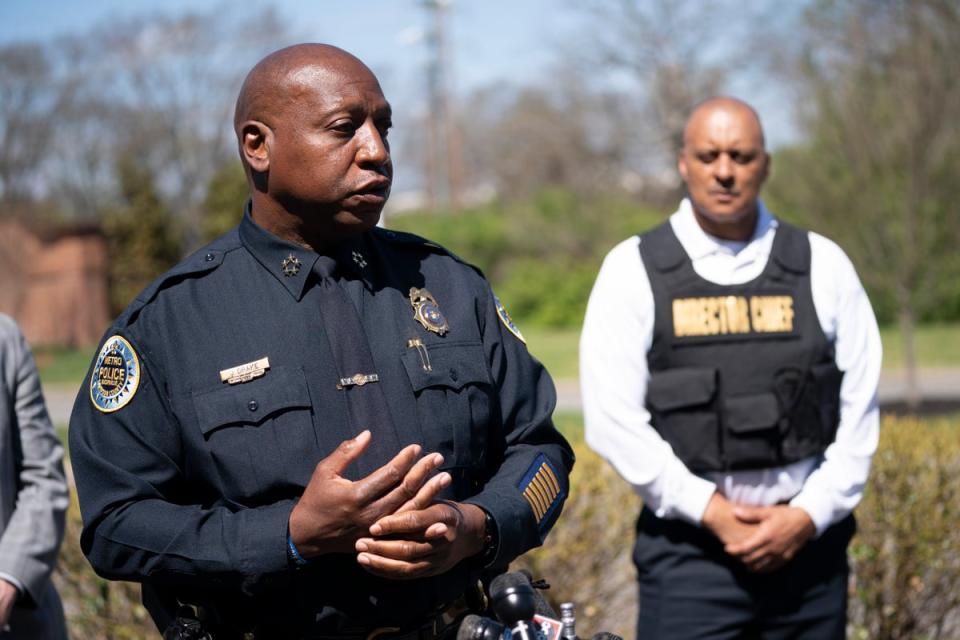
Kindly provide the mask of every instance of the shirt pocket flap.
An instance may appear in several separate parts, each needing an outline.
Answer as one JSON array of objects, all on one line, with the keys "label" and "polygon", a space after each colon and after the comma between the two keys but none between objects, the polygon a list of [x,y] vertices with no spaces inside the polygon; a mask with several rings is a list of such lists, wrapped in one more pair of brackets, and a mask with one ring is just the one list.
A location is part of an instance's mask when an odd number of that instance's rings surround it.
[{"label": "shirt pocket flap", "polygon": [[470,344],[430,345],[426,347],[407,349],[402,355],[402,360],[414,391],[418,392],[429,387],[442,387],[459,389],[471,384],[489,384],[490,380],[483,348],[480,343]]},{"label": "shirt pocket flap", "polygon": [[194,405],[201,431],[206,434],[222,426],[230,424],[258,424],[272,414],[294,408],[311,408],[311,403],[305,377],[301,368],[274,367],[265,372],[264,376],[249,382],[225,386],[212,390],[195,393],[193,399]]},{"label": "shirt pocket flap", "polygon": [[776,396],[772,393],[761,393],[763,394],[736,396],[726,399],[724,415],[726,426],[732,433],[745,433],[767,429],[777,425],[780,418],[780,409]]},{"label": "shirt pocket flap", "polygon": [[717,370],[712,368],[677,368],[656,372],[651,375],[648,386],[647,401],[652,408],[658,411],[669,411],[685,407],[693,407],[710,403],[716,394],[717,386]]}]

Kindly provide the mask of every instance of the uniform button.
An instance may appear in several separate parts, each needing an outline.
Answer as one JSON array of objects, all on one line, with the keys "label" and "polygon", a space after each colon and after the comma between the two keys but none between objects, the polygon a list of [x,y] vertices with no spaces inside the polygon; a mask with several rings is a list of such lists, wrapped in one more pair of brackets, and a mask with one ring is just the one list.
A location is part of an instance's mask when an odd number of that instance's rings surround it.
[{"label": "uniform button", "polygon": [[250,411],[253,412],[257,411],[259,406],[256,400],[250,400],[247,406]]},{"label": "uniform button", "polygon": [[455,369],[451,368],[450,371],[450,376],[453,381],[457,381],[459,376],[458,377],[458,373]]},{"label": "uniform button", "polygon": [[205,262],[209,262],[214,261],[215,257],[213,253],[207,253],[204,258]]}]

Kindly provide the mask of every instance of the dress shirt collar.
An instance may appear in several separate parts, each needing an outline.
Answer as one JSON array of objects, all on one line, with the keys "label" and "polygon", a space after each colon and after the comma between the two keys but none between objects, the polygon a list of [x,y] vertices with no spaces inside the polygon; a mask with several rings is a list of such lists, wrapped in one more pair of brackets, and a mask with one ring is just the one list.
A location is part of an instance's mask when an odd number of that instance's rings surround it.
[{"label": "dress shirt collar", "polygon": [[730,255],[737,255],[744,247],[756,246],[755,242],[777,227],[777,220],[772,216],[762,200],[758,200],[758,215],[756,227],[749,241],[745,242],[726,241],[709,234],[702,229],[697,221],[689,198],[684,198],[680,204],[678,209],[670,218],[671,224],[674,231],[691,260],[695,261],[712,255],[722,253]]},{"label": "dress shirt collar", "polygon": [[[239,233],[242,244],[261,265],[267,271],[297,300],[301,299],[307,287],[310,273],[319,256],[316,252],[277,237],[254,222],[251,215],[251,204],[248,200],[239,228]],[[337,260],[340,273],[344,277],[361,279],[367,288],[373,288],[373,262],[369,244],[364,235],[339,245],[329,254]]]}]

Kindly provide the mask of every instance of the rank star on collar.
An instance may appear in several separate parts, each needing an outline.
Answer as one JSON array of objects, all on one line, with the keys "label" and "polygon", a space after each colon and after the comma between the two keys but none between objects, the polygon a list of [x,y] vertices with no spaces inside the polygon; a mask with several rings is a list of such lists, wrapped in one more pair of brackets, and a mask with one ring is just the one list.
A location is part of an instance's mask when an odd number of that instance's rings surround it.
[{"label": "rank star on collar", "polygon": [[358,251],[354,250],[352,253],[352,258],[357,267],[362,269],[366,267],[367,263],[363,255]]},{"label": "rank star on collar", "polygon": [[282,262],[282,269],[285,277],[289,277],[297,275],[299,273],[301,264],[300,260],[292,254],[289,254]]}]

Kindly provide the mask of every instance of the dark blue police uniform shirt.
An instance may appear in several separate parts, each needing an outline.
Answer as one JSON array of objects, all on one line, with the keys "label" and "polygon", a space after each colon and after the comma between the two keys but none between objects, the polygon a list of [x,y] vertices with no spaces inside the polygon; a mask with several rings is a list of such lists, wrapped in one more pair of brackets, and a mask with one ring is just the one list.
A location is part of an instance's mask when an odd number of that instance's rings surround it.
[{"label": "dark blue police uniform shirt", "polygon": [[[283,615],[332,610],[367,619],[395,620],[420,615],[462,591],[477,576],[475,563],[465,562],[444,576],[410,582],[378,580],[360,569],[352,555],[327,555],[303,569],[291,568],[286,551],[288,517],[317,463],[353,435],[321,319],[318,282],[310,270],[318,255],[272,236],[252,221],[248,210],[238,228],[193,254],[142,292],[104,335],[122,337],[136,357],[120,354],[128,370],[138,364],[136,387],[121,398],[123,407],[95,406],[88,376],[75,404],[69,431],[70,448],[83,519],[82,548],[96,571],[107,578],[138,581],[166,596],[214,597],[228,603],[245,602]],[[541,542],[559,514],[574,458],[568,444],[551,424],[556,395],[550,377],[498,315],[497,302],[482,275],[441,248],[413,235],[376,229],[341,248],[342,284],[361,317],[400,444],[421,443],[425,452],[440,451],[455,481],[443,497],[479,505],[494,517],[501,541],[494,564],[503,565]],[[411,287],[429,289],[450,325],[443,337],[416,323],[408,293]],[[270,365],[262,376],[236,385],[221,381],[220,371],[267,357]],[[559,487],[555,495],[542,487],[543,465]],[[417,338],[424,344],[432,367],[424,368],[421,350],[407,345]],[[296,275],[284,275],[283,265],[293,256],[300,262]]]}]

